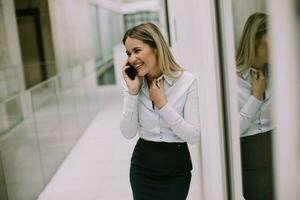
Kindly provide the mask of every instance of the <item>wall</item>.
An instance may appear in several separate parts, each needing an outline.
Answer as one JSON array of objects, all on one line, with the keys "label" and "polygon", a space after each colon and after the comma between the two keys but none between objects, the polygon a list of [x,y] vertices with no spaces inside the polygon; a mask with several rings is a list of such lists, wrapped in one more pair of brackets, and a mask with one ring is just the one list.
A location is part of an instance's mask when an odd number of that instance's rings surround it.
[{"label": "wall", "polygon": [[194,175],[192,186],[190,193],[193,199],[226,199],[226,177],[224,159],[224,145],[222,117],[222,112],[220,92],[220,84],[218,55],[216,39],[216,26],[214,8],[214,2],[207,0],[201,1],[193,0],[188,3],[181,1],[168,1],[169,5],[170,25],[173,52],[179,64],[196,74],[198,81],[201,128],[201,141],[199,145],[192,148],[192,156],[195,167],[193,171]]}]

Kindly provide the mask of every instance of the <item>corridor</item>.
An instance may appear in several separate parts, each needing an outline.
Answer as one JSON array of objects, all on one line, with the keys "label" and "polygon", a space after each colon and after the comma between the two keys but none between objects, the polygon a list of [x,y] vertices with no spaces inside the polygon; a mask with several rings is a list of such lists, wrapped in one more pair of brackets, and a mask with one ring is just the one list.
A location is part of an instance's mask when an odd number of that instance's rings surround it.
[{"label": "corridor", "polygon": [[[174,90],[183,101],[178,113],[185,119],[199,119],[199,141],[194,145],[189,145],[193,166],[191,183],[187,200],[245,200],[245,184],[253,180],[253,185],[257,185],[257,177],[244,178],[243,158],[257,161],[257,153],[242,154],[242,138],[271,131],[273,135],[268,140],[272,147],[268,157],[274,172],[269,177],[273,178],[274,191],[276,200],[300,200],[300,168],[299,152],[300,108],[299,72],[300,33],[300,0],[255,0],[251,1],[233,0],[212,1],[206,0],[175,1],[171,0],[0,0],[0,200],[133,200],[128,172],[135,143],[145,127],[149,128],[149,136],[155,132],[155,121],[138,113],[137,121],[130,121],[129,126],[138,122],[138,135],[130,141],[122,136],[119,126],[123,108],[123,78],[121,70],[125,62],[137,68],[145,66],[149,68],[148,59],[138,48],[124,49],[123,39],[125,32],[136,25],[150,22],[158,27],[166,43],[163,47],[169,46],[172,55],[164,56],[158,44],[150,45],[157,54],[151,58],[165,57],[154,66],[166,75],[166,70],[177,65],[195,75],[197,87],[193,105],[176,90]],[[188,128],[180,130],[173,124],[164,126],[164,119],[157,116],[158,134],[173,133],[180,138]],[[244,31],[251,16],[262,16],[262,28],[256,27],[259,23],[252,23],[253,31]],[[262,59],[260,64],[262,76],[257,75],[254,79],[248,76],[257,70],[255,54]],[[156,114],[155,104],[143,103],[139,95],[136,109],[141,112],[141,105],[149,104],[149,110]],[[246,43],[251,51],[245,50],[245,58],[249,63],[238,63],[239,50],[248,49]],[[188,117],[185,112],[189,110],[199,111],[199,116]],[[130,53],[138,59],[132,64]],[[262,56],[258,56],[258,47],[262,47]],[[177,63],[169,64],[172,56]],[[242,132],[244,119],[245,130],[249,135]],[[151,73],[146,70],[140,77]],[[259,77],[265,79],[258,84]],[[242,107],[241,99],[246,102]],[[256,191],[252,194],[263,194]],[[185,109],[186,103],[190,109]]]},{"label": "corridor", "polygon": [[[67,157],[49,183],[39,197],[38,200],[132,200],[131,190],[129,180],[129,171],[130,159],[137,137],[129,141],[123,137],[119,129],[119,123],[123,104],[122,99],[122,88],[115,86],[104,86],[97,89],[97,94],[101,100],[100,110],[98,114],[85,131],[71,152]],[[192,181],[190,194],[188,200],[196,200],[197,191],[197,173],[193,173],[195,177]],[[195,161],[197,153],[197,146],[190,147],[192,158]],[[194,168],[200,167],[194,161]]]},{"label": "corridor", "polygon": [[120,200],[131,199],[131,192],[128,177],[130,155],[135,141],[128,141],[123,138],[119,130],[119,119],[122,107],[121,89],[116,86],[105,86],[98,89],[101,107],[98,114],[83,134],[69,155],[60,167],[44,191],[40,195],[39,200]]}]

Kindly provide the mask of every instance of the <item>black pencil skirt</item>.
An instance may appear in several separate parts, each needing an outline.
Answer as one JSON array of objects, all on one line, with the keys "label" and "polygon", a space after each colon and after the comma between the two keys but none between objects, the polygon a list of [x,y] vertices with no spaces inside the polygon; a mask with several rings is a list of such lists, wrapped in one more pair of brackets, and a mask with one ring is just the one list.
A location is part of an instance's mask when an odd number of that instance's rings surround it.
[{"label": "black pencil skirt", "polygon": [[272,143],[271,139],[272,133],[271,131],[267,132],[254,135],[241,138],[241,144],[242,164],[243,186],[243,193],[246,200],[273,200],[274,198],[273,184],[272,149]]},{"label": "black pencil skirt", "polygon": [[136,145],[131,159],[130,174],[130,181],[134,200],[185,200],[187,196],[189,189],[191,178],[192,165],[189,151],[186,143],[175,143],[157,142],[147,141],[140,138]]}]

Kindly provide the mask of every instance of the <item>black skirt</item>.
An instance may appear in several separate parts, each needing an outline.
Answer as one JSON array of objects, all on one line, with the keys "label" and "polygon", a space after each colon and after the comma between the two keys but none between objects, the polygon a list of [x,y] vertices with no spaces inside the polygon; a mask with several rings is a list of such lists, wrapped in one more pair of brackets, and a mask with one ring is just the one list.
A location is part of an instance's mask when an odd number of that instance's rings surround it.
[{"label": "black skirt", "polygon": [[272,139],[271,141],[272,131],[267,132],[241,138],[241,150],[242,158],[243,192],[244,196],[246,200],[274,200],[273,180],[272,149]]},{"label": "black skirt", "polygon": [[147,141],[140,138],[136,145],[131,159],[130,174],[130,179],[134,200],[185,200],[187,196],[189,189],[191,178],[192,165],[189,151],[186,143],[175,143],[157,142]]}]

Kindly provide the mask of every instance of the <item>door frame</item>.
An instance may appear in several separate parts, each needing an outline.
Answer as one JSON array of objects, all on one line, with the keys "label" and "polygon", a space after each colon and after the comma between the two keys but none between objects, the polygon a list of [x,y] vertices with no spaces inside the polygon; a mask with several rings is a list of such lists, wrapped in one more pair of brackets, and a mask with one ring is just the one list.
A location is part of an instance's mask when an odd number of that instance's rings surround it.
[{"label": "door frame", "polygon": [[[29,9],[17,9],[16,12],[16,20],[18,20],[18,17],[27,16],[31,16],[34,18],[34,22],[36,30],[37,46],[38,44],[39,54],[39,59],[41,70],[41,75],[42,81],[48,80],[47,79],[48,75],[45,63],[45,57],[43,41],[42,32],[42,28],[40,18],[39,9],[37,8],[31,8]],[[20,34],[19,30],[18,29],[18,34]],[[20,41],[20,45],[21,47],[21,43]]]}]

